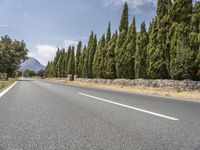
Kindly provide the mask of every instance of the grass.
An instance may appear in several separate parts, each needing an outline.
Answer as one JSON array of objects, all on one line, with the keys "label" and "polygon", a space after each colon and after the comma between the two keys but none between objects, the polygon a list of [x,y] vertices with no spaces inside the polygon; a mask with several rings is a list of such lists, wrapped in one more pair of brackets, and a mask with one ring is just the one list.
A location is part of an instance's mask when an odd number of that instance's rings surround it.
[{"label": "grass", "polygon": [[185,99],[197,101],[200,101],[200,91],[198,90],[187,90],[176,88],[160,88],[141,86],[131,86],[133,87],[128,86],[124,86],[109,84],[103,84],[90,82],[68,81],[65,79],[59,79],[53,78],[55,79],[45,79],[48,80],[59,83],[71,84],[86,87],[90,87],[103,89],[107,89],[119,91],[131,92],[135,93],[146,94],[154,95],[171,97]]},{"label": "grass", "polygon": [[16,81],[16,79],[12,78],[11,78],[6,81],[0,81],[0,89],[2,89],[10,85]]}]

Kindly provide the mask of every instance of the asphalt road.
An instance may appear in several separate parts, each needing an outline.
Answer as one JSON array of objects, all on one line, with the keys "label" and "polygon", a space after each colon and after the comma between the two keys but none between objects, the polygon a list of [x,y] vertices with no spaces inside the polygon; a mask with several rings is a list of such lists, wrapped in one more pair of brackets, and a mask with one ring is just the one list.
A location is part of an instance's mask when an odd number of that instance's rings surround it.
[{"label": "asphalt road", "polygon": [[52,83],[45,81],[25,79],[21,79],[18,83],[14,85],[11,89],[0,98],[0,150],[65,150],[154,150],[200,150],[200,103],[176,100],[166,98],[149,96],[120,92],[70,86]]}]

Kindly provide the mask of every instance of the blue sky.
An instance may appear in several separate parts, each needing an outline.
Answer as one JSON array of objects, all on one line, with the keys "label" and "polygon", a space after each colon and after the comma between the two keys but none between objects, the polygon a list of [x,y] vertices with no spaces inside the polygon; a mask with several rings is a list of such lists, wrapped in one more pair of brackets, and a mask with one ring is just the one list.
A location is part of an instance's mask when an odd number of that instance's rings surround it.
[{"label": "blue sky", "polygon": [[92,29],[99,37],[106,31],[108,22],[109,20],[111,23],[113,32],[118,28],[122,9],[125,1],[129,2],[130,14],[130,19],[131,21],[133,16],[136,16],[137,25],[137,29],[139,29],[140,23],[145,20],[148,25],[156,13],[156,0],[0,0],[0,37],[7,34],[13,38],[26,41],[29,51],[29,55],[34,57],[38,59],[42,64],[46,65],[47,61],[52,59],[54,57],[56,50],[56,46],[65,47],[71,44],[76,44],[77,41],[81,40],[86,43]]}]

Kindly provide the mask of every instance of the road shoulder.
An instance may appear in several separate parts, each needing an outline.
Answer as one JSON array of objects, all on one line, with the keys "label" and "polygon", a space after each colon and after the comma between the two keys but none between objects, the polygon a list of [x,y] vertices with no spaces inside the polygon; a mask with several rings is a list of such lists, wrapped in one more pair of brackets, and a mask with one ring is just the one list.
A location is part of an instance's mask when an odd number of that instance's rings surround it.
[{"label": "road shoulder", "polygon": [[177,100],[188,101],[192,102],[196,102],[200,103],[200,91],[192,90],[182,90],[180,91],[175,89],[161,88],[143,87],[138,86],[134,87],[119,86],[107,84],[91,83],[83,82],[71,81],[67,81],[67,79],[57,79],[53,78],[55,79],[46,79],[43,81],[49,81],[55,83],[63,84],[64,85],[68,85],[72,86],[89,88],[94,89],[104,90],[111,91],[115,91],[129,93],[143,95],[157,97],[170,99]]}]

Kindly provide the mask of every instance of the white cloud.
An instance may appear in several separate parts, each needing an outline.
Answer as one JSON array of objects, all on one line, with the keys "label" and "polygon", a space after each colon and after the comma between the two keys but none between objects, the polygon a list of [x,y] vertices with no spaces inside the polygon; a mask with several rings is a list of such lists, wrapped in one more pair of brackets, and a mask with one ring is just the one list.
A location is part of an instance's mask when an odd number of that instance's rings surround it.
[{"label": "white cloud", "polygon": [[[37,46],[36,44],[36,49],[35,51],[31,51],[29,52],[29,56],[32,57],[36,58],[41,64],[46,65],[47,65],[48,61],[52,61],[54,58],[56,54],[57,48],[58,47],[54,45],[44,44],[38,44]],[[77,46],[78,42],[71,40],[64,40],[63,46],[67,49],[68,47],[72,45]]]},{"label": "white cloud", "polygon": [[138,9],[146,5],[151,5],[156,6],[157,0],[102,0],[102,2],[103,2],[105,6],[115,6],[124,4],[126,2],[128,3],[130,8],[138,10],[136,9]]},{"label": "white cloud", "polygon": [[38,44],[40,45],[36,45],[36,51],[29,52],[29,56],[32,57],[36,58],[39,61],[44,65],[47,65],[47,62],[53,60],[56,54],[57,48],[57,47],[53,45],[43,44]]},{"label": "white cloud", "polygon": [[15,27],[15,25],[10,25],[4,24],[0,24],[0,27],[6,27],[4,28],[9,27]]},{"label": "white cloud", "polygon": [[71,40],[64,40],[64,48],[66,48],[66,49],[70,46],[77,46],[78,42]]}]

